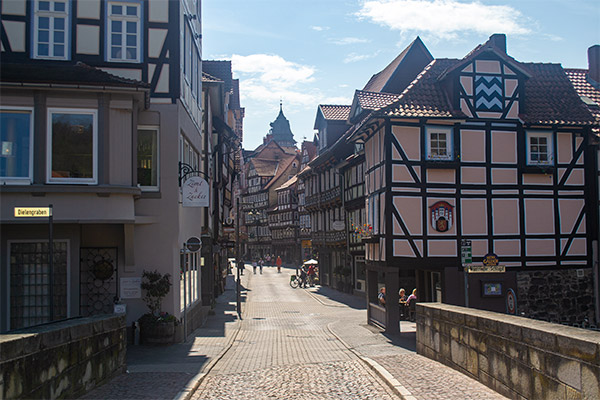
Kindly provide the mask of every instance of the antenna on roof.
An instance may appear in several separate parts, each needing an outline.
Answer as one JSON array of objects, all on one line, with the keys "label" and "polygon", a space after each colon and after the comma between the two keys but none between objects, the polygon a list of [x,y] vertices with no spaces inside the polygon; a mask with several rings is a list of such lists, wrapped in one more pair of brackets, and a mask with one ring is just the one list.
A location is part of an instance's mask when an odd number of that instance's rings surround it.
[{"label": "antenna on roof", "polygon": [[282,111],[282,99],[280,96],[280,111]]}]

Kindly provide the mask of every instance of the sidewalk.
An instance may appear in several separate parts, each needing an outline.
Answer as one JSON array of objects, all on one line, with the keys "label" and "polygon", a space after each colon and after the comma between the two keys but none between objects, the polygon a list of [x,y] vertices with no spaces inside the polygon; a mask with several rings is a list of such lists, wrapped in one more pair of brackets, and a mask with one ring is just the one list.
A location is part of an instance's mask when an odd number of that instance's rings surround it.
[{"label": "sidewalk", "polygon": [[[83,399],[185,399],[202,378],[222,356],[235,340],[239,326],[236,310],[236,295],[234,277],[228,275],[225,292],[216,299],[215,315],[209,316],[205,324],[191,334],[186,342],[167,346],[127,346],[127,372],[116,377],[110,381],[81,397]],[[242,276],[242,285],[247,284],[248,274]],[[244,305],[242,296],[242,310]]]},{"label": "sidewalk", "polygon": [[401,321],[401,334],[387,337],[380,329],[366,324],[366,307],[363,299],[325,287],[309,288],[314,299],[329,307],[341,307],[348,306],[360,312],[344,313],[344,317],[328,325],[329,331],[341,341],[345,346],[366,363],[393,388],[400,397],[406,400],[423,399],[505,399],[505,397],[473,379],[440,363],[420,355],[416,354],[416,322]]}]

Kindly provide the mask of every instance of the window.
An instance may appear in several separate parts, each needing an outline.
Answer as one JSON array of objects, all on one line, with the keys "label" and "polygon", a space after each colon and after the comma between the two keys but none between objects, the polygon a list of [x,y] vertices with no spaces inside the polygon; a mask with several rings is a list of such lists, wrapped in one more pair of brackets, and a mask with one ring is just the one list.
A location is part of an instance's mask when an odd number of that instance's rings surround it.
[{"label": "window", "polygon": [[53,320],[67,319],[67,287],[68,241],[54,241],[54,258],[52,280],[52,302],[50,298],[50,273],[48,261],[49,250],[47,242],[9,242],[10,278],[10,329],[12,330],[50,322],[51,318],[50,308],[52,303],[53,313]]},{"label": "window", "polygon": [[47,181],[51,183],[97,184],[97,110],[81,109],[56,109],[50,108],[48,112]]},{"label": "window", "polygon": [[527,131],[527,165],[554,165],[553,148],[553,137],[552,132],[547,131],[545,132],[537,132]]},{"label": "window", "polygon": [[141,62],[141,5],[137,3],[127,2],[108,2],[108,30],[108,61],[135,62]]},{"label": "window", "polygon": [[33,32],[33,58],[56,59],[64,60],[68,59],[69,40],[69,11],[68,13],[69,3],[67,0],[47,0],[45,1],[39,0],[34,3]]},{"label": "window", "polygon": [[453,160],[453,153],[452,128],[448,127],[434,127],[428,126],[426,129],[426,138],[427,160]]},{"label": "window", "polygon": [[159,173],[159,141],[158,128],[152,127],[138,127],[137,152],[137,174],[138,184],[142,189],[156,191],[160,188],[158,179]]},{"label": "window", "polygon": [[33,108],[0,108],[0,143],[1,147],[0,162],[0,182],[5,183],[31,183],[32,179],[33,149]]}]

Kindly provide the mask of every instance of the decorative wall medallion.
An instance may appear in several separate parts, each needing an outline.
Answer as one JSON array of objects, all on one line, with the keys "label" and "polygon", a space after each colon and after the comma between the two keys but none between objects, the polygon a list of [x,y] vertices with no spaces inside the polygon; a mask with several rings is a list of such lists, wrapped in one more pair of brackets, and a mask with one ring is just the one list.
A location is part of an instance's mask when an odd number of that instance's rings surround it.
[{"label": "decorative wall medallion", "polygon": [[440,201],[430,206],[431,220],[432,226],[436,231],[441,232],[445,232],[449,230],[452,226],[453,222],[453,206],[448,203],[444,201]]}]

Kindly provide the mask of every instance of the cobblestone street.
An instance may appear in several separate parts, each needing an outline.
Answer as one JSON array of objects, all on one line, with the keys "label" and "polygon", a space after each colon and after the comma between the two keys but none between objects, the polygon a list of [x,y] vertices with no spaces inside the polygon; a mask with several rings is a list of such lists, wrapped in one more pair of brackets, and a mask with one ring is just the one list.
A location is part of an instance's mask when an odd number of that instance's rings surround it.
[{"label": "cobblestone street", "polygon": [[192,399],[264,399],[268,398],[309,399],[337,399],[344,398],[367,399],[388,399],[397,398],[393,391],[331,333],[327,325],[336,319],[342,307],[329,307],[317,301],[305,289],[293,289],[288,285],[289,275],[288,269],[278,275],[274,269],[265,268],[264,274],[249,275],[248,289],[240,331],[232,347],[214,367],[194,394]]},{"label": "cobblestone street", "polygon": [[394,398],[423,399],[467,398],[472,399],[503,399],[504,397],[468,377],[441,364],[414,353],[414,323],[403,322],[401,337],[388,338],[376,329],[365,324],[366,316],[362,299],[326,288],[292,289],[288,284],[290,269],[278,275],[274,268],[265,268],[263,275],[246,274],[244,282],[247,289],[239,332],[231,347],[211,369],[193,395],[193,399],[386,399]]},{"label": "cobblestone street", "polygon": [[235,310],[235,283],[230,275],[225,293],[218,298],[214,315],[184,343],[164,347],[129,346],[127,360],[127,372],[85,395],[85,399],[287,399],[464,399],[504,399],[504,397],[476,381],[442,364],[415,353],[415,323],[401,321],[401,335],[389,337],[376,328],[367,325],[364,299],[325,287],[292,290],[288,283],[292,269],[284,269],[278,275],[275,268],[264,268],[263,274],[254,275],[249,267],[242,279],[243,321],[238,319]]}]

